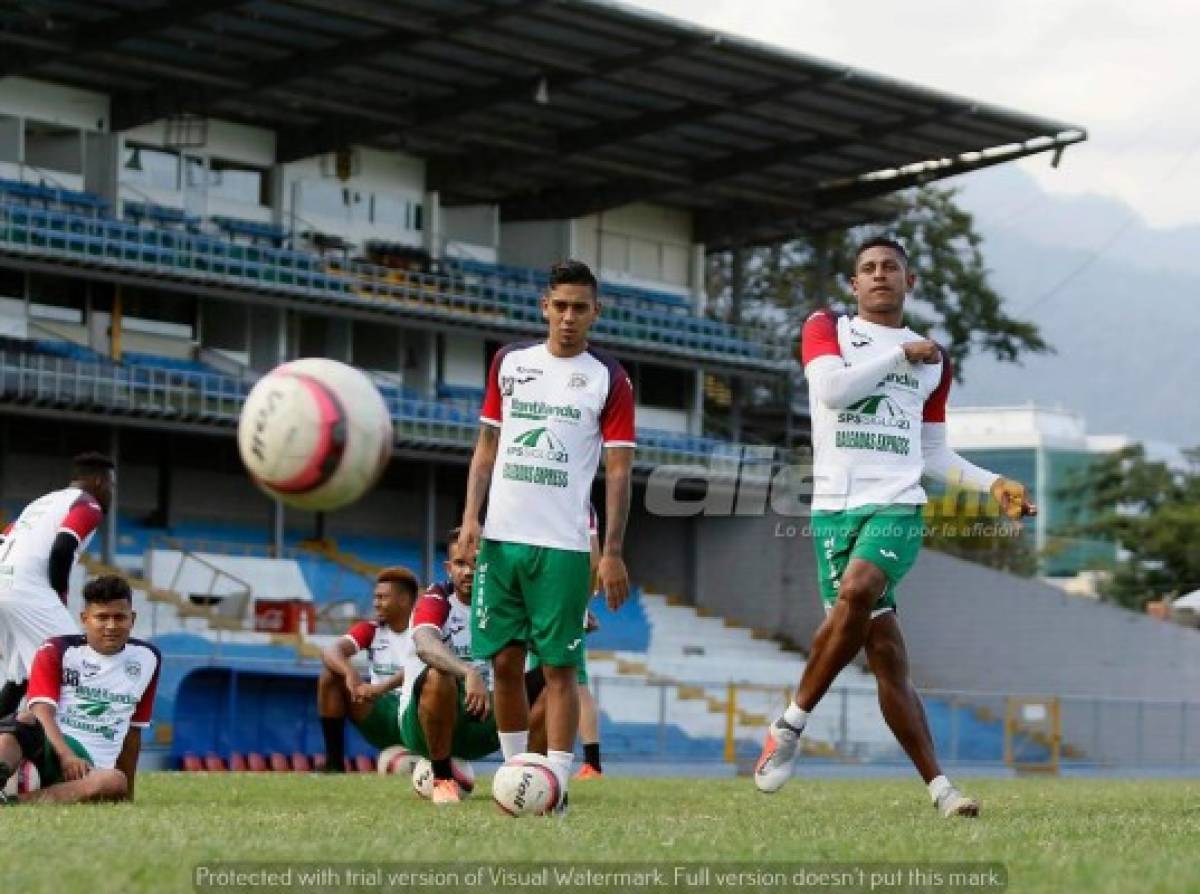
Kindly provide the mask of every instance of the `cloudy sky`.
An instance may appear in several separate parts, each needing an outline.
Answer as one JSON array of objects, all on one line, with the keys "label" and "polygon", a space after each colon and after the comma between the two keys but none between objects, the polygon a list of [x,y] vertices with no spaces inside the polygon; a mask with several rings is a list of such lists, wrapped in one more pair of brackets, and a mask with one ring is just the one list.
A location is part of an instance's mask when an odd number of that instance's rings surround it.
[{"label": "cloudy sky", "polygon": [[1200,3],[1189,0],[1010,0],[995,4],[965,3],[960,0],[743,0],[636,0],[635,5],[801,52],[969,97],[1086,127],[1090,140],[1068,149],[1060,169],[1050,169],[1047,155],[1019,163],[1046,189],[1056,193],[1105,195],[1126,202],[1151,227],[1168,227],[1200,223],[1200,46]]}]

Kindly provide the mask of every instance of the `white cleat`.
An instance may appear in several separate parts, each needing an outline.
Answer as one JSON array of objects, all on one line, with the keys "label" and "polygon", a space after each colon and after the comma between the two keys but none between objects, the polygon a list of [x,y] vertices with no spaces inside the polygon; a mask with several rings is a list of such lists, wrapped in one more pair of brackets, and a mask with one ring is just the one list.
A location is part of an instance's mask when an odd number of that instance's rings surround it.
[{"label": "white cleat", "polygon": [[799,748],[800,731],[786,724],[781,717],[769,726],[762,752],[756,763],[754,770],[754,782],[759,791],[766,793],[773,793],[781,789],[791,776]]},{"label": "white cleat", "polygon": [[980,803],[975,799],[967,797],[954,787],[949,787],[934,804],[935,808],[940,812],[942,816],[948,818],[957,816],[964,817],[978,817],[980,812]]}]

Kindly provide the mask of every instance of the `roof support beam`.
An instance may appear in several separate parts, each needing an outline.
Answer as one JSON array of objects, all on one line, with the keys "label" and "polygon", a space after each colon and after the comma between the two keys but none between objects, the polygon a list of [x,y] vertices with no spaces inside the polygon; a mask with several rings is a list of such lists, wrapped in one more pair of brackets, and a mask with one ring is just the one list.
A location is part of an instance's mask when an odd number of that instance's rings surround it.
[{"label": "roof support beam", "polygon": [[148,35],[244,4],[249,0],[165,0],[162,5],[149,11],[118,15],[87,26],[81,26],[61,35],[63,41],[58,49],[6,53],[0,65],[0,76],[24,75],[67,57],[74,58],[110,49],[129,39]]},{"label": "roof support beam", "polygon": [[[685,52],[712,41],[708,36],[698,38],[690,35],[667,44],[620,54],[576,65],[572,73],[550,79],[554,66],[543,66],[535,75],[503,81],[489,87],[465,91],[414,104],[411,108],[411,128],[429,128],[506,102],[519,101],[535,102],[535,94],[544,79],[554,91],[565,90],[584,82],[643,67],[668,55]],[[356,120],[328,121],[318,128],[279,134],[278,160],[284,162],[319,154],[341,146],[369,141],[387,133],[386,129]]]}]

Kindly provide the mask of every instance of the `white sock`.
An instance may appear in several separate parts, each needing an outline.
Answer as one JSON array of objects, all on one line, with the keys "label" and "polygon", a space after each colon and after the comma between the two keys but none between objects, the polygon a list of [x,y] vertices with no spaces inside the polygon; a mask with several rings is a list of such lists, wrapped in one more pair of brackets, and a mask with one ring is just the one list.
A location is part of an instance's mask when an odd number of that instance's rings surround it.
[{"label": "white sock", "polygon": [[513,732],[498,732],[503,757],[506,761],[517,755],[528,752],[528,746],[529,730],[524,730]]},{"label": "white sock", "polygon": [[794,701],[790,701],[783,714],[783,721],[798,731],[802,731],[806,724],[809,714],[798,706]]},{"label": "white sock", "polygon": [[574,753],[561,751],[549,750],[547,754],[548,759],[554,767],[558,775],[563,790],[565,791],[570,777],[574,759]]},{"label": "white sock", "polygon": [[935,804],[944,793],[953,786],[945,775],[940,775],[931,781],[928,785],[929,792],[932,799]]}]

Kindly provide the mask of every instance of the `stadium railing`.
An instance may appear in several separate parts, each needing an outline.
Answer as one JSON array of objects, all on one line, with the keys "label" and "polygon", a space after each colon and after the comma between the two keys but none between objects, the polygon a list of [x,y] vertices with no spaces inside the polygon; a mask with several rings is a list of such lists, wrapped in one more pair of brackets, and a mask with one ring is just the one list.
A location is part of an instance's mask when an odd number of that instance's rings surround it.
[{"label": "stadium railing", "polygon": [[[251,383],[218,373],[146,365],[145,361],[133,366],[0,349],[0,399],[10,403],[220,426],[234,426]],[[420,448],[444,447],[467,451],[473,446],[478,428],[477,412],[454,405],[403,396],[398,390],[383,395],[395,424],[396,446]],[[643,467],[667,464],[704,465],[715,459],[723,460],[712,467],[716,474],[738,474],[738,462],[728,463],[728,458],[742,455],[741,444],[652,431],[640,431],[636,465]],[[769,477],[771,464],[758,463],[740,470],[743,477]]]},{"label": "stadium railing", "polygon": [[[242,243],[164,226],[141,226],[104,217],[0,201],[0,252],[47,258],[75,265],[136,271],[150,278],[167,278],[228,288],[281,295],[291,299],[520,334],[540,332],[543,328],[537,288],[462,275],[452,267],[441,273],[399,270],[357,261],[339,261],[284,248]],[[638,349],[703,362],[750,369],[780,371],[790,364],[790,339],[760,328],[727,324],[665,309],[646,309],[633,301],[609,303],[593,330],[598,342],[610,341]]]}]

